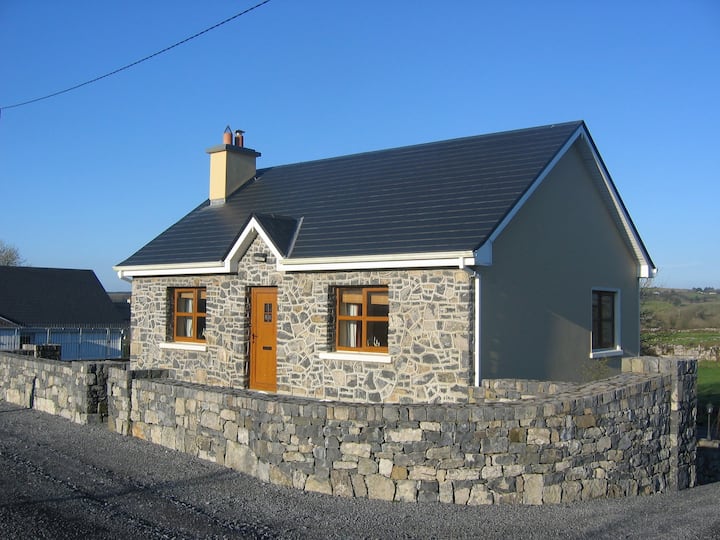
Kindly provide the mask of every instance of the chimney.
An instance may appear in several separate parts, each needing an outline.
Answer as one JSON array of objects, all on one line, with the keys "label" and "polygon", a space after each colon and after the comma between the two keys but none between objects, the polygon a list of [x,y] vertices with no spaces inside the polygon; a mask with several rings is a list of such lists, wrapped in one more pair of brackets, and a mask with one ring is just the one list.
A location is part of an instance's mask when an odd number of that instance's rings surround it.
[{"label": "chimney", "polygon": [[245,183],[256,176],[256,160],[261,154],[252,149],[244,147],[243,130],[235,130],[233,141],[233,131],[227,126],[223,135],[223,144],[209,148],[205,151],[210,155],[210,175],[209,198],[212,204],[223,204],[228,197]]}]

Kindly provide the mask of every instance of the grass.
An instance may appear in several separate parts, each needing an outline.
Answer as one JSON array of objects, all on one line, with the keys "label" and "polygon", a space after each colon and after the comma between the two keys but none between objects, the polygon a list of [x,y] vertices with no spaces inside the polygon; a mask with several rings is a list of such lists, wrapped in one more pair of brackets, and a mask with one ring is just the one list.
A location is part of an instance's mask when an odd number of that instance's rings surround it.
[{"label": "grass", "polygon": [[720,409],[720,363],[711,361],[702,361],[698,363],[698,381],[697,385],[698,399],[698,423],[705,425],[707,420],[707,404],[712,403],[715,410],[714,417]]}]

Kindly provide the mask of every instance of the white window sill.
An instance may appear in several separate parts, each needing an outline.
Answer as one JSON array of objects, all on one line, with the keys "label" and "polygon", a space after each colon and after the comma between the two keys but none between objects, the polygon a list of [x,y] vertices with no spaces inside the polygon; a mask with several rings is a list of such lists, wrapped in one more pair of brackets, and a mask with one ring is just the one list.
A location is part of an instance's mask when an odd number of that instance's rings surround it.
[{"label": "white window sill", "polygon": [[595,350],[591,352],[590,357],[591,359],[612,357],[623,356],[623,349],[619,348],[609,349]]},{"label": "white window sill", "polygon": [[178,350],[193,351],[206,352],[207,348],[206,344],[194,343],[172,342],[164,342],[159,345],[160,349]]},{"label": "white window sill", "polygon": [[320,359],[328,360],[358,361],[363,362],[386,363],[391,363],[391,357],[389,354],[379,353],[355,352],[337,351],[335,352],[323,352],[319,354]]}]

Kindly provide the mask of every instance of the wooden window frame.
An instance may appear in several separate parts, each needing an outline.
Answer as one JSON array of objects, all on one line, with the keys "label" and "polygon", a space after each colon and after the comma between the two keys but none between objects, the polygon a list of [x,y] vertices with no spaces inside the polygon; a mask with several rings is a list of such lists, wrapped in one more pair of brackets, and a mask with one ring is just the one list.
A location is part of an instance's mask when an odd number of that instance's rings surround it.
[{"label": "wooden window frame", "polygon": [[[591,347],[593,352],[616,350],[619,346],[618,339],[619,335],[618,320],[618,304],[619,292],[615,290],[599,289],[592,289],[592,310],[591,325],[592,340]],[[602,298],[611,298],[610,314],[603,310],[604,303]],[[609,326],[611,335],[607,336],[603,329],[603,323],[611,323]]]},{"label": "wooden window frame", "polygon": [[[366,340],[368,323],[385,323],[389,332],[389,312],[387,316],[368,316],[369,295],[373,293],[383,293],[388,294],[388,288],[385,286],[371,286],[367,287],[359,286],[343,286],[336,288],[336,314],[335,337],[335,345],[336,351],[366,352],[375,353],[388,353],[388,346],[372,346],[367,344]],[[361,345],[354,347],[342,346],[340,342],[341,331],[340,326],[344,321],[351,321],[360,322],[361,331],[360,335]],[[360,290],[362,298],[360,303],[361,307],[361,314],[357,315],[343,315],[341,309],[343,293],[351,290]]]},{"label": "wooden window frame", "polygon": [[[183,288],[175,288],[172,295],[173,301],[173,338],[174,342],[207,343],[203,332],[203,337],[177,335],[180,327],[179,318],[184,317],[190,317],[192,322],[193,335],[197,331],[199,319],[204,319],[206,329],[207,309],[204,311],[199,311],[201,295],[205,295],[205,307],[207,302],[207,297],[206,287],[187,287]],[[193,311],[185,312],[178,311],[178,302],[180,295],[187,293],[193,293]]]}]

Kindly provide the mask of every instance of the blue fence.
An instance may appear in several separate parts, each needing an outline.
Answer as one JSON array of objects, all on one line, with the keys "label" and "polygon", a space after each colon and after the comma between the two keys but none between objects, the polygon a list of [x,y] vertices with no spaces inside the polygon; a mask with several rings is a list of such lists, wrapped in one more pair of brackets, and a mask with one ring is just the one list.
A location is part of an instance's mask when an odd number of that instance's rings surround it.
[{"label": "blue fence", "polygon": [[129,334],[127,327],[57,327],[25,328],[0,328],[0,350],[17,350],[22,349],[24,345],[36,345],[55,344],[61,346],[61,360],[113,359],[127,357],[127,346]]}]

